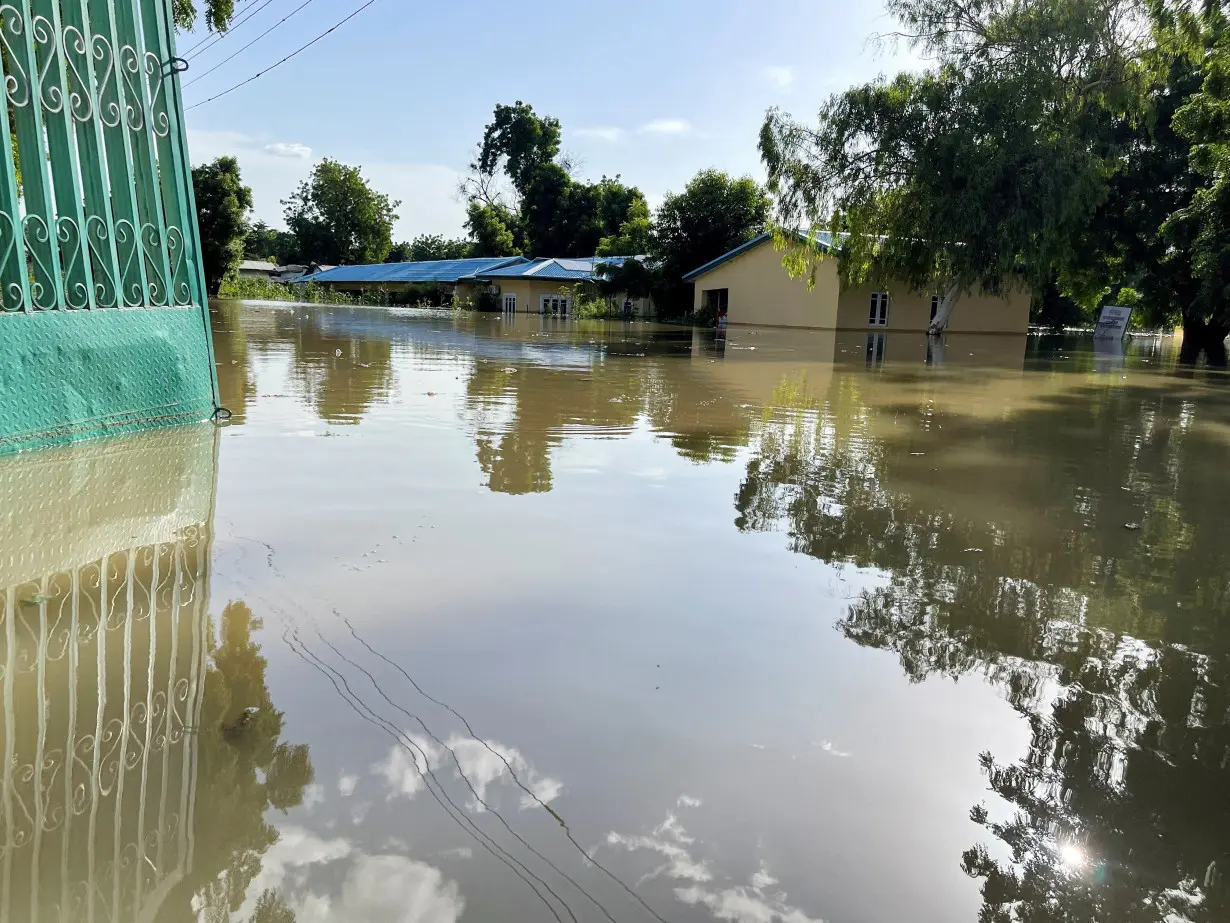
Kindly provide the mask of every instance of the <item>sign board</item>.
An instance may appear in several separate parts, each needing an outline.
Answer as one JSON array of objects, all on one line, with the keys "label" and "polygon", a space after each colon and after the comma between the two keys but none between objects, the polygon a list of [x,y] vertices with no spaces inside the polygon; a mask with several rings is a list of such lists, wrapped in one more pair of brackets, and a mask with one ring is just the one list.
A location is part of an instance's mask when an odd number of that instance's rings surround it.
[{"label": "sign board", "polygon": [[1094,339],[1105,339],[1122,340],[1126,333],[1132,311],[1131,307],[1115,306],[1107,306],[1103,310],[1095,328]]}]

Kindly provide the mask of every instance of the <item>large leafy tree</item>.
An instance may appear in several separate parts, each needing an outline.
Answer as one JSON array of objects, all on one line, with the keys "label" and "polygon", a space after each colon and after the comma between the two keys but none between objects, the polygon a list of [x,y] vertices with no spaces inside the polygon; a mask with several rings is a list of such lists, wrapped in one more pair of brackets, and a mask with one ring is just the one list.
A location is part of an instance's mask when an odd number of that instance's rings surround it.
[{"label": "large leafy tree", "polygon": [[244,255],[245,238],[249,230],[248,216],[253,204],[252,189],[243,185],[237,158],[225,155],[210,163],[194,168],[192,174],[207,291],[210,296],[216,295],[223,278],[237,268]]},{"label": "large leafy tree", "polygon": [[649,210],[641,191],[623,184],[618,176],[590,183],[575,179],[573,166],[560,148],[561,128],[558,119],[538,115],[530,105],[520,101],[511,106],[498,105],[485,131],[469,176],[460,188],[468,204],[467,226],[479,254],[492,256],[521,252],[545,256],[593,256],[602,240],[616,235],[628,220]]},{"label": "large leafy tree", "polygon": [[332,265],[378,263],[384,260],[392,246],[391,233],[400,203],[373,189],[364,178],[360,169],[326,158],[315,167],[309,179],[303,182],[289,199],[283,201],[287,225],[300,244],[304,257],[314,262]]},{"label": "large leafy tree", "polygon": [[658,306],[668,312],[682,312],[691,307],[691,286],[681,282],[684,275],[764,231],[769,215],[769,201],[764,189],[749,177],[735,178],[713,168],[699,172],[680,193],[668,193],[659,209],[653,237],[652,254],[663,281]]},{"label": "large leafy tree", "polygon": [[1118,151],[1111,117],[1130,110],[1136,99],[1135,57],[1141,41],[1130,0],[890,0],[888,7],[911,44],[932,62],[928,70],[857,86],[829,98],[813,127],[771,110],[761,131],[760,149],[777,202],[787,265],[795,274],[809,273],[823,254],[784,231],[802,228],[847,232],[840,253],[842,275],[853,281],[885,276],[944,295],[933,329],[942,330],[961,294],[976,288],[997,291],[1021,268],[1037,289],[1051,280],[1079,246],[1091,216],[1105,196],[1108,167]]}]

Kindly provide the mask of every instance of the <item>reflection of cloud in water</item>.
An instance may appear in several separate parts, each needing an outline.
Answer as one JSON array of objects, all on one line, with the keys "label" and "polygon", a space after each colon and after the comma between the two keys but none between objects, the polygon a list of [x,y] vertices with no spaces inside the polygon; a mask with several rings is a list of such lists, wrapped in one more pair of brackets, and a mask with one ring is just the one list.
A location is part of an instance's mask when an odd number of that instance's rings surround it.
[{"label": "reflection of cloud in water", "polygon": [[488,793],[492,786],[501,783],[516,785],[512,772],[530,793],[522,792],[519,803],[522,810],[552,802],[563,792],[563,785],[560,780],[540,775],[517,749],[492,741],[483,741],[460,735],[450,736],[441,747],[423,738],[407,734],[405,738],[414,744],[408,749],[398,745],[392,747],[387,758],[372,765],[372,773],[384,778],[388,786],[390,799],[400,796],[412,798],[425,786],[423,775],[451,766],[455,778],[465,777],[477,796],[466,804],[473,812],[485,811],[482,802],[491,802]]},{"label": "reflection of cloud in water", "polygon": [[[646,835],[625,835],[614,832],[608,833],[606,845],[631,851],[649,851],[665,857],[668,861],[642,877],[638,884],[662,877],[691,884],[674,888],[675,897],[687,905],[707,908],[715,919],[741,923],[823,923],[819,919],[809,917],[799,909],[786,903],[787,895],[784,891],[768,892],[779,882],[764,865],[750,876],[749,884],[720,887],[713,884],[715,876],[708,862],[694,857],[695,838],[690,836],[676,814],[671,811],[663,822]],[[700,807],[700,799],[683,794],[676,805],[686,808]]]},{"label": "reflection of cloud in water", "polygon": [[[452,923],[460,917],[465,905],[457,884],[444,878],[440,870],[400,856],[369,856],[358,851],[349,840],[338,838],[325,840],[302,828],[288,827],[281,830],[279,839],[264,856],[260,871],[247,891],[246,899],[237,916],[241,919],[249,919],[261,895],[268,890],[280,893],[295,913],[297,923]],[[287,882],[302,882],[308,878],[312,868],[353,858],[354,862],[347,873],[338,898],[318,894],[309,890],[296,894],[288,893]]]},{"label": "reflection of cloud in water", "polygon": [[465,904],[456,883],[445,879],[438,869],[399,856],[360,856],[348,873],[338,900],[311,894],[297,905],[297,923],[454,923],[461,915]]}]

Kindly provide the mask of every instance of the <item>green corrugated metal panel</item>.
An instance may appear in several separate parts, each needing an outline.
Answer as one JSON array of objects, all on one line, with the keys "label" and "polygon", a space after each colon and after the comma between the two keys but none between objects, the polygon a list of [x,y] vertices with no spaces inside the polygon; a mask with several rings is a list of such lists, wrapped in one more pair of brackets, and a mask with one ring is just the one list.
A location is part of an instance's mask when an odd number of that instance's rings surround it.
[{"label": "green corrugated metal panel", "polygon": [[0,116],[11,123],[13,133],[0,129],[0,447],[3,452],[164,423],[206,419],[216,408],[217,392],[175,54],[170,0],[13,0],[0,4]]},{"label": "green corrugated metal panel", "polygon": [[204,420],[211,416],[215,408],[206,329],[197,308],[149,310],[60,311],[0,316],[0,453],[44,447],[102,435]]}]

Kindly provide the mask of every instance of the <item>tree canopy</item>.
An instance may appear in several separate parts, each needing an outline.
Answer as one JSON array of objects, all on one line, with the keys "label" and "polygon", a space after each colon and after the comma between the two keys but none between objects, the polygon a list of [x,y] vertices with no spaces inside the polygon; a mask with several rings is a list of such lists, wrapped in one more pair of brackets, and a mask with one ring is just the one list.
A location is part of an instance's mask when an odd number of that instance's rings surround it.
[{"label": "tree canopy", "polygon": [[316,262],[338,265],[383,262],[392,246],[391,233],[400,203],[373,189],[362,175],[361,170],[330,159],[323,159],[313,170],[310,178],[302,183],[291,197],[283,201],[287,225],[298,241],[304,254]]},{"label": "tree canopy", "polygon": [[603,240],[617,236],[626,223],[649,211],[641,190],[623,184],[620,177],[602,177],[596,184],[575,179],[574,166],[561,150],[561,127],[558,119],[538,115],[531,106],[519,100],[513,105],[496,105],[491,122],[486,127],[468,178],[460,186],[467,203],[467,227],[479,255],[498,256],[525,253],[540,256],[593,256]]},{"label": "tree canopy", "polygon": [[245,254],[245,239],[249,229],[248,216],[253,204],[252,190],[242,183],[239,166],[236,157],[224,156],[211,163],[193,169],[192,176],[201,241],[203,265],[208,295],[216,295],[223,279],[237,269]]},{"label": "tree canopy", "polygon": [[265,221],[256,221],[250,229],[244,243],[245,258],[249,259],[273,261],[277,266],[301,262],[303,258],[298,240],[292,232],[271,228]]},{"label": "tree canopy", "polygon": [[668,193],[659,209],[652,239],[652,253],[663,281],[660,307],[677,312],[691,309],[691,287],[681,282],[684,275],[763,232],[769,216],[769,200],[763,188],[749,177],[734,178],[718,170],[710,169],[699,172],[680,193]]},{"label": "tree canopy", "polygon": [[[884,276],[944,293],[946,306],[936,323],[941,327],[958,295],[977,287],[996,292],[1021,268],[1038,288],[1064,265],[1105,193],[1107,165],[1118,149],[1109,128],[1114,114],[1128,111],[1133,102],[1134,56],[1140,39],[1132,27],[1128,0],[1019,1],[889,0],[889,12],[901,23],[905,39],[932,62],[928,70],[875,81],[834,95],[822,107],[816,127],[804,125],[771,110],[761,131],[760,148],[777,201],[777,221],[783,229],[826,229],[845,234],[840,254],[842,274],[852,281]],[[797,274],[813,270],[818,253],[781,235],[794,248],[787,265]]]},{"label": "tree canopy", "polygon": [[[234,14],[235,0],[205,0],[205,24],[208,30],[214,32],[224,32],[228,29]],[[196,26],[198,18],[198,9],[192,0],[173,0],[173,15],[176,27],[182,30],[190,30]]]}]

